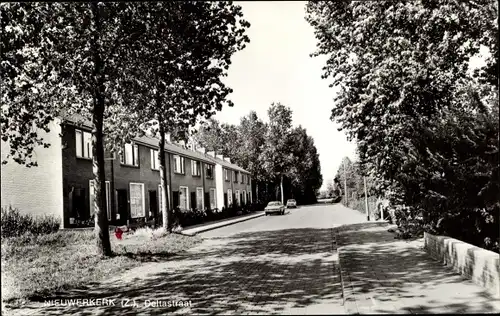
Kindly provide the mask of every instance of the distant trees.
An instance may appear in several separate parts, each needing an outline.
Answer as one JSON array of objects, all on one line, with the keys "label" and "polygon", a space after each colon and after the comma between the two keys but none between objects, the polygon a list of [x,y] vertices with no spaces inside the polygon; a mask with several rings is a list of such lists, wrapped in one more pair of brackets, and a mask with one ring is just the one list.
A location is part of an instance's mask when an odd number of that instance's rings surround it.
[{"label": "distant trees", "polygon": [[[326,55],[328,59],[323,77],[332,80],[332,85],[340,89],[331,116],[351,138],[357,141],[360,165],[378,179],[376,191],[388,194],[393,204],[407,206],[408,212],[400,213],[404,221],[416,223],[425,230],[458,238],[486,248],[498,251],[500,247],[498,224],[500,208],[500,186],[498,172],[498,2],[490,0],[479,3],[474,1],[448,1],[444,2],[424,1],[389,1],[373,2],[346,1],[340,2],[312,1],[307,4],[307,19],[314,28],[318,43],[316,55]],[[481,47],[486,51],[485,65],[471,71],[470,57],[477,56]]]},{"label": "distant trees", "polygon": [[270,121],[268,125],[258,118],[256,112],[252,111],[246,116],[242,117],[239,125],[221,124],[213,119],[207,121],[193,137],[196,143],[210,151],[214,151],[227,157],[242,167],[251,172],[257,199],[262,202],[278,199],[294,198],[300,203],[311,203],[316,201],[316,194],[322,183],[321,171],[319,157],[313,140],[301,126],[292,128],[291,110],[283,105],[277,103],[271,105],[268,112]]}]

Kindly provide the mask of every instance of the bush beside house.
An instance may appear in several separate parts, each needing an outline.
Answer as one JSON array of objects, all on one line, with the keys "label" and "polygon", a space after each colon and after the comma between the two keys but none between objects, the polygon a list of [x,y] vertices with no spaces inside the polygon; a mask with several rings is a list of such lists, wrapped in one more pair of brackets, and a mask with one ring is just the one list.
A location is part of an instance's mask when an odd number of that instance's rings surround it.
[{"label": "bush beside house", "polygon": [[20,236],[29,233],[36,235],[49,234],[58,231],[60,227],[61,219],[54,216],[49,216],[47,215],[34,217],[29,214],[21,214],[17,208],[10,207],[2,207],[1,212],[1,237],[3,238]]}]

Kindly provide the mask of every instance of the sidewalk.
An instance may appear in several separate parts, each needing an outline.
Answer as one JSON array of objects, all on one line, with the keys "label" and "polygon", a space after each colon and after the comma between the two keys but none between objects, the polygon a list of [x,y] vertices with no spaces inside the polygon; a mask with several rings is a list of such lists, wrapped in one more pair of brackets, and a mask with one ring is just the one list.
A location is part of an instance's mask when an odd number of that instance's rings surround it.
[{"label": "sidewalk", "polygon": [[264,215],[264,211],[260,211],[252,214],[238,216],[228,219],[221,220],[188,227],[185,228],[179,233],[187,235],[195,235],[199,233],[207,231],[226,226],[240,222],[260,217]]},{"label": "sidewalk", "polygon": [[347,225],[336,229],[336,238],[339,254],[339,258],[346,312],[355,314],[392,313],[418,314],[423,313],[500,313],[500,301],[493,298],[486,290],[457,274],[450,269],[435,261],[423,250],[423,239],[408,241],[394,239],[394,234],[387,231],[390,227],[396,227],[379,221],[359,224]]}]

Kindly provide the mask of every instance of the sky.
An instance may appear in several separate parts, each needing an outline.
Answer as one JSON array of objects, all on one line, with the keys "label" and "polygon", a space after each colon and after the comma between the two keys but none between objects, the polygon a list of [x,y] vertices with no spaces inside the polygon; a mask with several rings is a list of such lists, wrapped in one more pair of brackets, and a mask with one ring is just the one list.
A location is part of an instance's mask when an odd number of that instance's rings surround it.
[{"label": "sky", "polygon": [[327,57],[309,57],[316,50],[316,41],[313,28],[305,20],[305,2],[301,1],[241,1],[235,1],[242,9],[245,19],[252,24],[247,31],[250,41],[246,48],[235,54],[224,82],[234,90],[230,97],[234,103],[234,107],[226,107],[214,117],[219,121],[238,125],[241,118],[254,109],[262,120],[267,121],[267,111],[272,102],[279,102],[291,108],[293,115],[293,126],[301,125],[314,140],[319,156],[323,178],[322,190],[333,178],[343,157],[348,156],[354,161],[355,155],[355,143],[347,141],[345,134],[337,130],[338,126],[330,120],[331,111],[336,90],[328,87],[329,79],[321,79],[322,69]]}]

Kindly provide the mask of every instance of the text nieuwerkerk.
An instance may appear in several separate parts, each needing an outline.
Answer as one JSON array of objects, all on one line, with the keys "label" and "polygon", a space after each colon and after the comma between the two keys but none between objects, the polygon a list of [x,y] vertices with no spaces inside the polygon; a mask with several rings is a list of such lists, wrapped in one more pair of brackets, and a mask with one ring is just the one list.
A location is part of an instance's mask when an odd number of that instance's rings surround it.
[{"label": "text nieuwerkerk", "polygon": [[99,298],[97,299],[63,299],[47,300],[44,302],[44,306],[75,306],[79,307],[104,306],[133,307],[188,307],[192,306],[192,302],[189,300],[185,301],[179,300],[148,300],[120,299],[115,299]]}]

